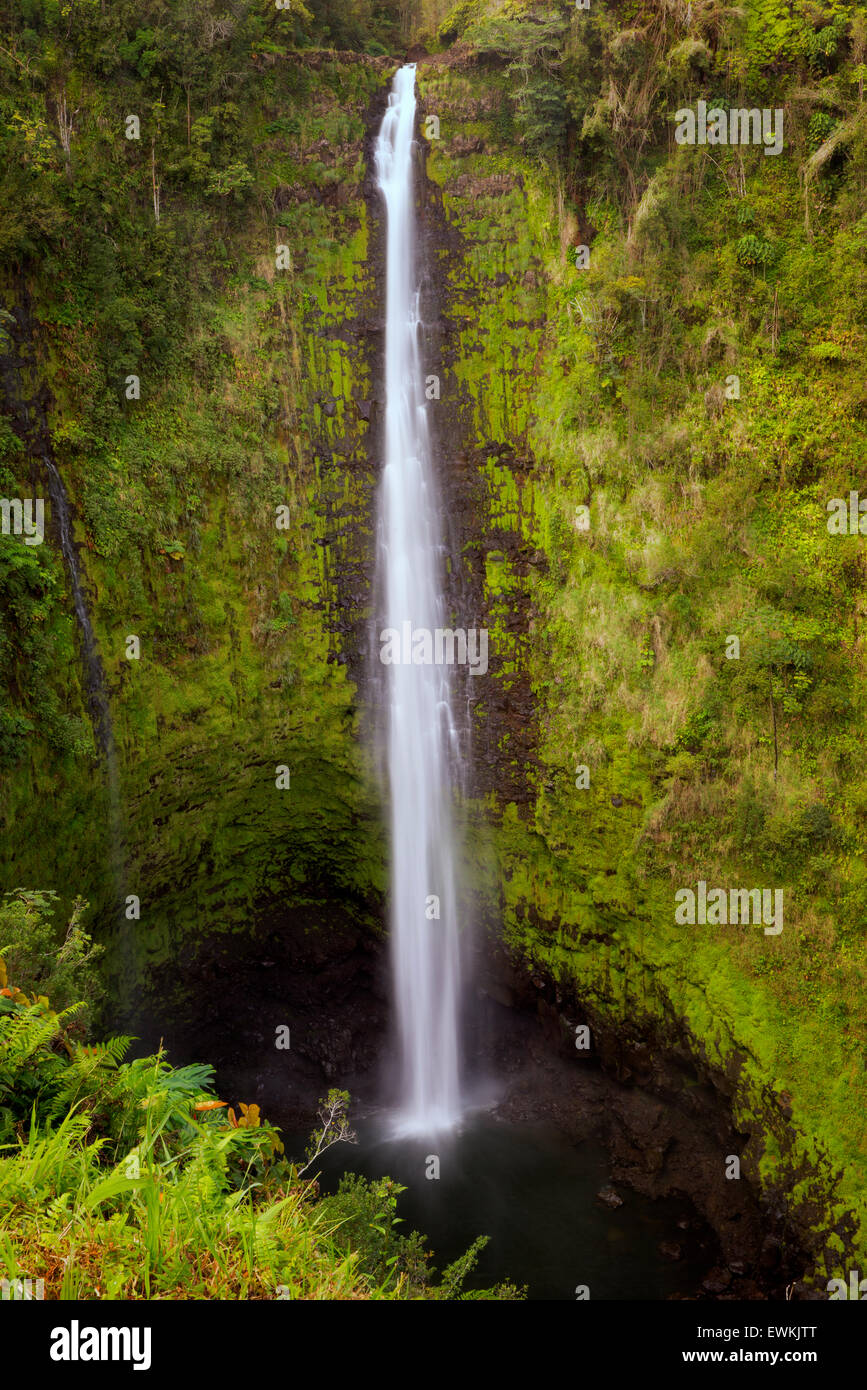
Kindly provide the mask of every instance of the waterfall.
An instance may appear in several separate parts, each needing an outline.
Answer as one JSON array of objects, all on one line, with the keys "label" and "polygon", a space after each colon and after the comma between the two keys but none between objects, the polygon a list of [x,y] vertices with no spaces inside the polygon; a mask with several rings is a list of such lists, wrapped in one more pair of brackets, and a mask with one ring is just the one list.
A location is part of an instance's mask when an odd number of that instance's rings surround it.
[{"label": "waterfall", "polygon": [[453,802],[458,744],[447,664],[408,660],[405,641],[403,659],[383,663],[385,630],[408,637],[443,629],[441,510],[432,465],[419,339],[421,330],[419,280],[417,272],[412,150],[415,126],[415,65],[397,71],[375,149],[377,175],[387,214],[387,288],[385,354],[385,453],[378,512],[377,657],[383,684],[384,750],[389,802],[391,861],[391,946],[400,1074],[397,1128],[404,1133],[428,1133],[453,1127],[461,1113],[460,1058],[460,946],[453,839]]}]

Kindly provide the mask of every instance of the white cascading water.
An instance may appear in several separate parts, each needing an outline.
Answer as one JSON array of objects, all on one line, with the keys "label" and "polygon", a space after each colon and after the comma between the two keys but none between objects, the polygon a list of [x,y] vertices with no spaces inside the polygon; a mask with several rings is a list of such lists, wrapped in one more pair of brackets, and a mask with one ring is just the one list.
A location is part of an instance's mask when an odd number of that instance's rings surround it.
[{"label": "white cascading water", "polygon": [[[396,1127],[402,1133],[428,1133],[453,1127],[461,1115],[460,1056],[460,950],[453,842],[453,769],[458,743],[451,705],[449,671],[447,665],[394,663],[382,666],[387,714],[385,753],[389,788],[391,844],[391,945],[400,1060],[400,1096]],[[375,150],[378,181],[387,209],[386,395],[385,460],[379,503],[378,584],[381,626],[403,633],[405,624],[432,632],[445,625],[441,585],[442,548],[438,491],[432,474],[422,366],[419,350],[420,304],[416,259],[412,147],[415,124],[415,65],[397,71]]]}]

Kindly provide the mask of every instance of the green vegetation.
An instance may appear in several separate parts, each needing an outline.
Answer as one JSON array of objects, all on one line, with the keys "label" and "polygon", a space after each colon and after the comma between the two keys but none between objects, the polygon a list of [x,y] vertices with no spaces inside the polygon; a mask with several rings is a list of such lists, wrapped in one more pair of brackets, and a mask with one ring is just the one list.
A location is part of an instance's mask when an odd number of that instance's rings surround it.
[{"label": "green vegetation", "polygon": [[[257,1105],[228,1106],[211,1091],[212,1068],[206,1065],[170,1066],[162,1053],[124,1063],[130,1039],[119,1037],[88,1045],[75,1036],[82,1006],[74,1003],[56,1012],[45,995],[28,994],[13,963],[40,953],[46,937],[46,904],[29,895],[4,909],[4,926],[28,918],[29,934],[18,955],[0,955],[0,1262],[5,1278],[23,1278],[38,1269],[49,1299],[510,1299],[520,1294],[505,1284],[489,1291],[462,1291],[484,1238],[436,1278],[421,1235],[401,1235],[395,1206],[402,1187],[388,1179],[371,1182],[349,1175],[334,1196],[319,1196],[314,1163],[325,1147],[353,1136],[347,1122],[348,1094],[334,1090],[321,1102],[322,1131],[314,1135],[303,1166],[286,1158],[278,1131],[262,1120]],[[60,985],[73,971],[86,988],[97,989],[88,939],[72,922],[66,940],[75,944],[52,973],[50,983]]]},{"label": "green vegetation", "polygon": [[[510,947],[579,1002],[596,1029],[679,1048],[727,1078],[747,1176],[798,1205],[814,1250],[816,1283],[865,1255],[866,781],[863,765],[865,572],[860,535],[829,534],[827,503],[865,485],[867,268],[867,30],[862,7],[839,0],[752,0],[744,7],[593,0],[589,10],[528,0],[409,4],[251,4],[75,3],[0,3],[0,249],[3,259],[0,366],[30,407],[30,434],[11,396],[0,422],[0,495],[34,495],[34,403],[42,402],[54,456],[70,496],[118,744],[122,826],[113,825],[82,683],[67,577],[57,549],[0,536],[0,863],[10,894],[0,910],[0,948],[29,1002],[6,996],[30,1053],[26,1115],[7,1124],[69,1165],[86,1200],[147,1135],[130,1096],[141,1085],[167,1124],[146,1154],[184,1239],[150,1268],[154,1286],[207,1244],[188,1223],[186,1174],[220,1171],[209,1221],[231,1207],[239,1224],[219,1256],[228,1288],[288,1286],[316,1289],[416,1289],[417,1250],[391,1244],[392,1193],[355,1185],[320,1201],[256,1152],[274,1230],[297,1233],[298,1263],[250,1265],[258,1200],[237,1177],[252,1137],[217,1111],[193,1116],[207,1078],[168,1082],[165,1059],[93,1061],[94,1124],[83,1131],[63,1089],[84,1069],[86,968],[96,937],[111,998],[120,966],[111,834],[124,840],[126,888],[141,898],[134,965],[141,984],[187,940],[250,928],[273,905],[302,910],[316,932],[335,901],[375,935],[384,868],[377,807],[360,741],[344,634],[365,617],[377,309],[364,185],[365,124],[401,41],[419,23],[438,59],[418,69],[426,109],[441,120],[426,163],[461,248],[439,264],[458,351],[442,379],[482,493],[488,528],[478,541],[499,706],[530,681],[538,720],[531,758],[508,720],[498,732],[497,793],[472,813],[493,819],[491,854],[474,842],[476,880],[504,913]],[[673,893],[698,882],[784,889],[785,931],[676,927]],[[697,104],[784,110],[784,150],[674,144],[675,111]],[[131,1186],[106,1206],[128,1246],[160,1189]],[[292,797],[274,792],[274,767],[292,767]],[[123,1255],[117,1288],[133,1289],[134,1265]],[[125,659],[127,634],[141,637],[142,661]],[[484,736],[492,700],[476,712]]]},{"label": "green vegetation", "polygon": [[[209,5],[77,5],[68,17],[41,3],[0,7],[3,292],[0,355],[20,399],[9,396],[0,436],[2,496],[32,496],[34,458],[41,400],[57,466],[70,496],[93,624],[105,672],[119,757],[120,796],[113,807],[102,776],[77,656],[77,625],[59,552],[0,536],[0,769],[7,774],[0,814],[5,882],[85,891],[107,947],[106,970],[121,970],[114,844],[125,842],[127,885],[140,899],[147,929],[135,937],[138,972],[167,955],[169,922],[158,904],[173,895],[173,930],[191,936],[245,928],[269,902],[301,903],[313,914],[335,892],[354,901],[361,919],[374,923],[366,901],[382,884],[379,829],[355,730],[354,694],[340,656],[345,607],[332,579],[352,542],[332,539],[334,509],[365,515],[370,481],[337,479],[336,470],[364,460],[366,426],[355,399],[370,395],[368,354],[354,323],[371,312],[365,207],[360,198],[366,110],[388,67],[304,45],[354,42],[350,24],[368,25],[365,6],[290,11],[237,2],[215,17]],[[275,794],[276,766],[292,767],[292,797]],[[141,661],[127,660],[127,635],[140,638]],[[39,806],[40,836],[20,835]],[[290,250],[287,270],[276,269],[279,245]],[[45,843],[52,843],[52,871],[46,880]]]},{"label": "green vegetation", "polygon": [[[511,496],[503,523],[548,562],[524,579],[513,563],[489,568],[490,600],[530,590],[532,638],[519,659],[530,664],[541,725],[532,812],[500,805],[497,862],[487,881],[504,883],[509,938],[515,949],[572,990],[598,1028],[672,1045],[679,1039],[729,1078],[737,1068],[734,1106],[749,1174],[812,1205],[817,1283],[863,1245],[867,1163],[863,1132],[866,986],[861,729],[865,721],[863,623],[865,576],[860,537],[828,534],[826,502],[863,483],[865,458],[864,331],[867,288],[867,108],[863,100],[867,30],[859,6],[762,3],[731,11],[700,3],[682,7],[595,2],[587,12],[529,4],[458,6],[440,32],[478,49],[470,113],[464,68],[421,70],[428,109],[455,112],[449,135],[481,135],[484,153],[471,156],[479,177],[508,163],[524,188],[475,243],[464,296],[499,319],[473,363],[480,417],[503,382],[496,356],[512,332],[507,297],[531,274],[546,285],[545,330],[538,348],[524,327],[524,386],[532,390],[533,414],[487,436],[532,451],[536,469],[497,486],[496,497]],[[674,891],[702,879],[713,884],[783,887],[786,928],[777,940],[754,928],[675,927]],[[674,111],[702,99],[709,105],[784,108],[784,151],[775,158],[754,147],[676,147]],[[547,167],[507,152],[521,119],[521,89],[512,67],[530,31],[544,41],[533,80],[559,85],[568,119],[562,139],[542,152]],[[452,198],[471,162],[435,147],[429,165],[460,225],[474,214]],[[530,228],[533,250],[504,288],[495,289],[502,246],[519,244]],[[552,53],[545,38],[561,16],[563,39]],[[575,789],[577,766],[590,768],[590,788]],[[589,267],[577,266],[580,245],[590,246]],[[515,636],[491,648],[513,656]]]}]

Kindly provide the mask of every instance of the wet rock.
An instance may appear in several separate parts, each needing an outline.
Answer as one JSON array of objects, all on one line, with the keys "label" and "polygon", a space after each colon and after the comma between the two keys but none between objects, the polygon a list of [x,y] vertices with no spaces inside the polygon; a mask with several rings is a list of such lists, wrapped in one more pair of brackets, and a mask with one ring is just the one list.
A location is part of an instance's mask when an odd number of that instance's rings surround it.
[{"label": "wet rock", "polygon": [[[288,1130],[308,1130],[315,1121],[317,1101],[329,1084],[343,1084],[358,1074],[370,1073],[383,1046],[388,1014],[383,988],[382,944],[379,938],[360,928],[342,904],[321,904],[319,909],[322,930],[310,931],[308,911],[282,908],[277,917],[264,916],[251,941],[236,943],[232,957],[222,954],[219,941],[189,944],[177,959],[153,972],[162,1011],[138,1023],[135,1031],[153,1048],[163,1036],[173,1057],[185,1062],[206,1057],[217,1069],[219,1090],[235,1100],[257,1097],[268,1120]],[[275,1048],[275,1028],[291,1024],[291,1048]],[[171,980],[181,970],[188,996],[181,1000],[172,993]],[[231,975],[232,991],[219,987]]]},{"label": "wet rock", "polygon": [[499,981],[494,980],[487,983],[483,992],[500,1004],[507,1008],[511,1008],[515,1006],[515,996],[514,991],[505,984]]},{"label": "wet rock", "polygon": [[605,1186],[598,1191],[595,1198],[604,1205],[612,1209],[615,1209],[623,1205],[623,1200],[612,1186]]},{"label": "wet rock", "polygon": [[473,154],[483,153],[485,149],[484,140],[479,136],[457,136],[448,143],[447,152],[451,157],[462,157]]},{"label": "wet rock", "polygon": [[726,1270],[715,1266],[703,1281],[701,1286],[704,1291],[716,1295],[724,1293],[730,1287],[732,1275]]},{"label": "wet rock", "polygon": [[749,1300],[762,1300],[767,1298],[767,1294],[763,1291],[755,1280],[749,1279],[738,1280],[736,1287],[736,1297],[740,1299]]},{"label": "wet rock", "polygon": [[772,1235],[768,1235],[764,1240],[761,1247],[760,1260],[761,1267],[766,1270],[775,1269],[779,1263],[780,1259],[780,1242],[778,1238]]},{"label": "wet rock", "polygon": [[518,185],[514,176],[507,174],[497,174],[486,177],[474,177],[468,174],[461,174],[454,181],[452,187],[452,196],[456,198],[471,198],[477,202],[483,198],[504,197]]}]

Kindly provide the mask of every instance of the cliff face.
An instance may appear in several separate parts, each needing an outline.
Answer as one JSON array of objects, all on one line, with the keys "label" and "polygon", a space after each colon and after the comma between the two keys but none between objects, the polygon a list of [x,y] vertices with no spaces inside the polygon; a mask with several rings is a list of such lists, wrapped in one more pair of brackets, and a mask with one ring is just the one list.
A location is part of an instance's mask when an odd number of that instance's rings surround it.
[{"label": "cliff face", "polygon": [[[491,995],[538,1012],[574,1058],[573,1027],[590,1024],[593,1056],[710,1132],[722,1109],[731,1114],[743,1180],[761,1192],[778,1262],[787,1242],[813,1262],[816,1284],[863,1258],[863,1069],[849,987],[837,981],[819,861],[806,869],[833,848],[818,817],[802,832],[800,814],[816,805],[817,752],[801,732],[804,664],[780,654],[757,669],[779,711],[787,804],[768,800],[772,762],[765,689],[729,681],[720,642],[740,620],[733,575],[718,559],[721,534],[738,555],[748,603],[793,593],[795,560],[827,561],[794,524],[844,462],[834,451],[840,420],[811,418],[812,454],[785,432],[786,383],[804,373],[797,343],[771,380],[760,335],[788,311],[730,256],[717,222],[725,196],[659,150],[654,197],[623,227],[612,202],[584,193],[570,202],[550,168],[517,142],[503,69],[462,52],[420,62],[419,183],[428,372],[440,382],[432,416],[450,524],[449,598],[457,624],[489,629],[490,672],[465,679],[473,732],[470,875],[486,936],[481,967]],[[11,495],[51,494],[36,440],[44,418],[52,459],[65,486],[116,752],[116,779],[99,751],[54,507],[48,542],[5,602],[24,638],[5,674],[2,881],[87,896],[115,978],[158,1033],[180,1018],[194,1050],[204,997],[213,1017],[246,1016],[233,1035],[253,1074],[273,1057],[269,1025],[300,1018],[297,1066],[337,1079],[371,1062],[384,1022],[380,959],[386,850],[365,733],[374,504],[382,420],[383,238],[370,152],[394,62],[320,51],[268,61],[260,101],[245,116],[256,195],[230,189],[228,154],[211,194],[166,179],[158,223],[148,205],[149,154],[122,145],[125,104],[84,96],[74,151],[78,173],[104,179],[105,222],[85,238],[67,225],[68,274],[28,253],[6,285],[4,486]],[[792,906],[782,938],[675,924],[673,890],[704,880],[751,885],[770,863]],[[691,199],[704,272],[683,288],[681,317],[664,315],[670,265],[654,262]],[[842,723],[860,658],[856,634],[845,671],[809,696]],[[664,1138],[653,1180],[635,1158],[632,1178],[657,1192],[684,1185],[675,1136]],[[740,477],[766,447],[797,485],[781,508],[763,476]],[[726,1147],[705,1183],[705,1211],[721,1231],[727,1221]],[[751,393],[736,423],[721,421],[715,389],[736,368]],[[859,825],[856,779],[837,768],[846,833]],[[585,283],[574,268],[574,246],[591,240],[598,267]],[[788,208],[798,199],[795,163],[773,185]],[[827,388],[844,368],[829,354],[809,358]],[[750,844],[774,832],[777,858],[750,860]],[[261,983],[279,953],[290,995]],[[756,541],[774,524],[787,543],[773,556]],[[841,937],[849,972],[863,968],[853,933]],[[755,778],[752,795],[731,770],[738,752]],[[159,321],[161,295],[180,306],[177,325]],[[849,888],[858,849],[841,842]],[[756,337],[732,329],[737,302]],[[849,244],[844,226],[822,272]],[[111,282],[110,317],[94,286]],[[778,638],[809,647],[807,628]],[[845,324],[827,330],[849,352]],[[808,275],[793,253],[792,284]],[[773,196],[751,192],[762,216]]]},{"label": "cliff face", "polygon": [[[100,342],[100,304],[85,251],[70,228],[70,272],[59,281],[28,260],[7,290],[10,330],[3,359],[10,424],[10,491],[47,490],[43,436],[72,520],[72,549],[63,555],[57,509],[48,502],[47,575],[38,621],[50,699],[10,680],[11,703],[27,712],[28,738],[11,748],[4,775],[3,880],[88,898],[119,1009],[148,1035],[197,1041],[202,995],[276,950],[301,981],[291,998],[294,1016],[308,1015],[296,1048],[335,1075],[367,1060],[383,1019],[379,942],[386,868],[378,794],[369,753],[369,669],[374,509],[381,454],[384,281],[382,211],[371,154],[394,64],[382,58],[319,51],[269,67],[266,96],[247,117],[254,138],[258,204],[218,209],[186,184],[164,193],[158,224],[144,199],[136,210],[147,279],[189,276],[192,288],[168,351],[143,343],[131,284],[117,357]],[[463,694],[476,710],[474,776],[479,796],[499,786],[518,802],[526,795],[522,766],[533,737],[528,686],[516,656],[526,630],[524,582],[528,563],[513,476],[529,468],[525,434],[532,383],[518,352],[540,328],[541,291],[528,234],[511,247],[522,204],[514,177],[472,178],[456,216],[425,172],[424,141],[418,165],[428,369],[440,381],[434,421],[450,524],[449,600],[458,623],[489,627],[496,660],[488,677],[468,678]],[[502,208],[509,205],[482,322],[467,251]],[[101,153],[101,123],[86,102],[75,145],[77,171],[101,178],[107,203],[119,174]],[[70,598],[74,572],[99,656],[93,672],[80,661],[81,626]],[[262,1065],[270,1060],[269,1046],[252,1020],[243,1036]],[[125,158],[121,102],[112,114],[117,158]],[[315,1020],[325,1001],[341,1020],[332,1030]],[[108,709],[109,761],[94,702]],[[109,217],[100,234],[110,256],[115,232]],[[517,291],[501,288],[517,266]]]},{"label": "cliff face", "polygon": [[[588,232],[556,202],[556,184],[501,136],[509,84],[471,53],[423,61],[418,78],[427,113],[440,118],[426,166],[463,253],[446,264],[446,398],[456,401],[484,510],[472,514],[486,558],[482,602],[492,635],[492,676],[476,708],[480,827],[487,813],[493,834],[472,868],[492,940],[486,984],[494,997],[536,1007],[573,1058],[574,1028],[589,1023],[594,1054],[623,1079],[679,1109],[685,1133],[717,1135],[718,1162],[700,1186],[699,1202],[726,1244],[745,1237],[744,1205],[734,1196],[731,1157],[760,1197],[764,1250],[753,1252],[764,1271],[807,1271],[796,1287],[824,1290],[826,1278],[863,1260],[863,1079],[852,1032],[862,956],[838,917],[838,945],[830,946],[836,896],[822,885],[823,846],[797,838],[822,793],[809,774],[814,759],[789,676],[775,667],[770,704],[787,744],[784,786],[760,718],[715,649],[720,589],[731,584],[738,563],[703,558],[716,532],[745,536],[764,526],[761,482],[751,503],[734,502],[730,483],[706,481],[718,426],[713,377],[737,370],[749,405],[729,426],[728,451],[733,470],[769,429],[792,381],[816,410],[824,391],[836,401],[821,430],[830,480],[850,455],[844,421],[854,381],[781,357],[775,406],[764,393],[763,335],[699,360],[696,386],[654,388],[664,397],[662,427],[649,416],[645,444],[633,434],[649,305],[631,317],[621,296],[649,293],[666,231],[631,232],[625,249],[611,230],[594,235],[597,276],[582,280],[571,261]],[[752,926],[689,925],[675,915],[676,889],[775,882],[787,915],[781,933]],[[807,516],[799,486],[789,493],[789,523],[762,563],[787,568],[800,548],[821,546],[822,566],[835,563],[820,507]],[[686,1146],[674,1133],[631,1153],[632,1178],[656,1193],[678,1189]],[[742,826],[743,808],[764,782],[766,793],[765,836],[751,851]],[[693,464],[635,457],[691,429]],[[754,603],[778,602],[776,640],[796,629],[769,573],[758,578]],[[814,647],[812,700],[841,677],[835,659],[824,675],[821,639]],[[760,639],[738,605],[722,622],[743,632],[756,662]],[[617,320],[636,325],[611,362],[601,350]],[[710,342],[729,306],[723,294],[699,332]],[[712,195],[699,234],[722,241]],[[661,188],[677,179],[675,154],[653,177]],[[854,693],[861,658],[855,650],[844,683]],[[797,184],[796,157],[774,184]],[[719,757],[720,724],[733,755],[727,767]],[[850,246],[847,218],[827,234]],[[718,714],[718,699],[731,700],[734,721]],[[727,1139],[718,1126],[721,1111],[732,1117]],[[774,295],[795,294],[783,274]],[[828,1028],[828,1018],[847,1015],[848,1026]],[[761,167],[747,190],[756,201]],[[695,497],[684,516],[676,497]],[[705,565],[717,580],[702,588]],[[857,614],[860,580],[849,600]],[[826,730],[825,760],[836,735]]]},{"label": "cliff face", "polygon": [[[139,971],[172,957],[185,939],[248,926],[262,909],[341,898],[368,921],[382,886],[382,846],[355,728],[358,708],[349,671],[366,597],[375,457],[367,445],[378,364],[379,292],[371,254],[364,149],[371,103],[383,103],[385,64],[318,54],[314,72],[287,70],[262,117],[261,173],[271,195],[267,215],[235,220],[202,268],[198,302],[169,371],[138,366],[138,399],[126,400],[126,362],[111,381],[96,356],[94,326],[67,307],[76,287],[31,272],[29,290],[35,324],[23,396],[45,392],[53,452],[76,518],[78,554],[101,658],[120,764],[120,797],[112,808],[89,730],[71,614],[56,590],[69,579],[53,554],[50,620],[65,656],[51,673],[52,697],[76,722],[66,740],[45,717],[43,740],[6,772],[4,880],[81,890]],[[112,836],[122,845],[122,894],[139,898],[140,918],[116,912],[117,881],[110,876]],[[286,136],[280,110],[305,110],[304,136]],[[163,209],[164,225],[194,217],[195,201]],[[109,415],[101,396],[113,407],[99,439],[88,413]],[[297,177],[304,158],[316,163],[317,177]],[[34,486],[46,483],[38,458],[32,464]],[[291,264],[278,269],[281,245],[288,245]],[[198,246],[181,267],[193,275]],[[10,311],[24,319],[12,285]],[[58,520],[49,506],[51,548]]]}]

